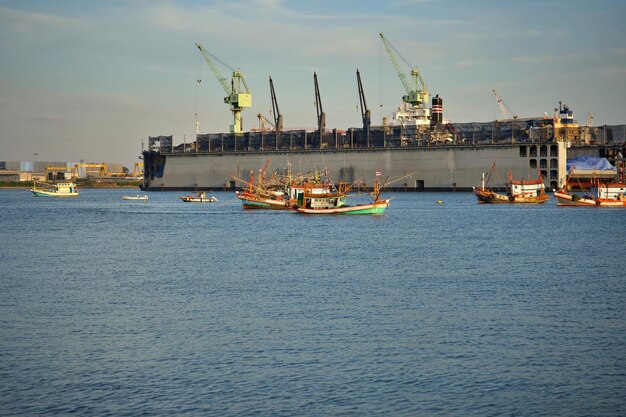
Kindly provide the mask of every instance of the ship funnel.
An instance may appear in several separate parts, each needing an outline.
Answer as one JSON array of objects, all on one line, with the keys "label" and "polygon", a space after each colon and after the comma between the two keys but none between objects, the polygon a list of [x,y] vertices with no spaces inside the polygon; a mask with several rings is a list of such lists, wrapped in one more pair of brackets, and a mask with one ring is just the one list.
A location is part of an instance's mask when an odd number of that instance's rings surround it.
[{"label": "ship funnel", "polygon": [[442,124],[443,118],[443,100],[437,95],[432,98],[431,119],[431,126],[434,126]]}]

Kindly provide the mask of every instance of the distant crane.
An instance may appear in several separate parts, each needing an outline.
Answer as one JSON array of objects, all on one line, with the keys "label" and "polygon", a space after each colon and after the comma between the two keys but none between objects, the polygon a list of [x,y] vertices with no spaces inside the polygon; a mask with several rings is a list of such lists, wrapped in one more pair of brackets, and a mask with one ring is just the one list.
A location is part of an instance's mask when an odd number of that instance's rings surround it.
[{"label": "distant crane", "polygon": [[325,114],[323,111],[321,97],[316,73],[314,72],[315,99],[317,119],[319,139],[320,141],[320,146],[321,146],[324,130],[325,132]]},{"label": "distant crane", "polygon": [[273,121],[268,119],[267,117],[260,113],[257,116],[259,120],[259,126],[258,130],[264,132],[270,130],[269,127],[275,132],[281,132],[283,129],[283,117],[279,110],[274,87],[272,79],[270,75],[269,80],[271,97],[272,107],[270,111],[273,115]]},{"label": "distant crane", "polygon": [[271,76],[269,78],[271,98],[272,104],[272,108],[274,119],[274,123],[275,131],[278,132],[282,131],[283,127],[283,117],[279,110],[275,92],[273,82]]},{"label": "distant crane", "polygon": [[[403,96],[402,100],[407,103],[411,104],[414,108],[423,103],[427,103],[429,99],[429,95],[427,87],[417,67],[412,66],[389,41],[381,31],[379,34],[391,61],[406,91],[407,95]],[[397,60],[396,55],[410,68],[410,74],[405,73]]]},{"label": "distant crane", "polygon": [[364,90],[363,88],[359,70],[357,69],[356,73],[358,90],[360,103],[360,108],[362,117],[363,129],[365,130],[367,138],[369,139],[370,128],[371,122],[371,112],[367,106],[365,98]]},{"label": "distant crane", "polygon": [[493,93],[496,98],[497,102],[504,117],[504,119],[516,119],[519,117],[516,115],[512,115],[512,113],[506,104],[505,104],[496,91],[497,90],[492,90]]},{"label": "distant crane", "polygon": [[[231,133],[243,133],[241,112],[243,108],[247,108],[252,106],[252,96],[241,70],[233,68],[209,52],[200,44],[195,44],[202,54],[210,68],[227,95],[224,99],[224,103],[229,104],[233,115],[233,123],[230,127]],[[229,86],[227,78],[221,75],[213,60],[217,61],[227,68],[232,72]]]},{"label": "distant crane", "polygon": [[261,113],[257,113],[257,117],[259,120],[259,126],[258,130],[264,132],[265,132],[271,129],[269,129],[270,126],[272,130],[275,130],[275,124]]}]

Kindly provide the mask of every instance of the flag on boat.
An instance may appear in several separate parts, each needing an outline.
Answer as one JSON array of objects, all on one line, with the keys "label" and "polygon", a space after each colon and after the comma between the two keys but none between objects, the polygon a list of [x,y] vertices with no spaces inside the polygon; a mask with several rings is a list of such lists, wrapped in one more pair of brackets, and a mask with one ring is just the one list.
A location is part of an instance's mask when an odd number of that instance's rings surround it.
[{"label": "flag on boat", "polygon": [[376,177],[382,176],[382,172],[380,171],[376,171],[375,175],[378,176]]}]

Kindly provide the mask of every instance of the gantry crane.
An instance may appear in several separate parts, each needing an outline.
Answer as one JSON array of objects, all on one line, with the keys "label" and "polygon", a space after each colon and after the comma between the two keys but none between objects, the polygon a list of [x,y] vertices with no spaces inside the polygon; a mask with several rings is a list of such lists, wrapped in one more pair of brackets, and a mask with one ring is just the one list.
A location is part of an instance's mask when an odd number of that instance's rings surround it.
[{"label": "gantry crane", "polygon": [[55,176],[61,173],[64,174],[64,178],[68,173],[69,175],[69,179],[75,178],[78,177],[77,168],[76,166],[69,167],[69,166],[60,167],[52,166],[47,166],[46,169],[46,177],[48,177],[51,172],[55,173],[56,175]]},{"label": "gantry crane", "polygon": [[505,104],[496,91],[497,90],[492,90],[493,93],[496,98],[498,104],[503,115],[505,120],[516,119],[517,119],[518,115],[512,115],[512,113],[506,104]]},{"label": "gantry crane", "polygon": [[144,175],[144,162],[136,162],[134,165],[134,167],[132,175],[134,177],[139,177]]},{"label": "gantry crane", "polygon": [[[429,99],[429,95],[427,87],[417,67],[412,66],[389,41],[382,32],[379,34],[391,61],[406,91],[407,95],[403,96],[402,100],[407,103],[411,104],[414,108],[423,103],[427,103]],[[410,81],[408,76],[403,70],[398,61],[397,56],[410,68]]]},{"label": "gantry crane", "polygon": [[[243,108],[247,108],[252,106],[252,97],[242,72],[238,69],[233,68],[209,52],[200,44],[196,43],[197,48],[199,49],[215,76],[227,95],[224,99],[224,103],[229,104],[233,113],[233,123],[230,127],[231,133],[243,133],[241,112]],[[230,86],[226,77],[221,75],[213,60],[217,61],[224,66],[232,71]]]}]

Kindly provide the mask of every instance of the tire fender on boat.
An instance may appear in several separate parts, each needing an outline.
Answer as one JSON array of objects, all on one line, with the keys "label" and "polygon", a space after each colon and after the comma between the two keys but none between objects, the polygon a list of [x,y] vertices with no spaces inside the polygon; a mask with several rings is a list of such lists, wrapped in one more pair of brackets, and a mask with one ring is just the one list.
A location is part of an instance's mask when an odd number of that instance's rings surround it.
[{"label": "tire fender on boat", "polygon": [[596,206],[600,206],[601,204],[602,203],[598,200],[596,200],[595,204]]},{"label": "tire fender on boat", "polygon": [[509,196],[508,199],[509,202],[513,202],[515,201],[515,197],[513,196]]}]

